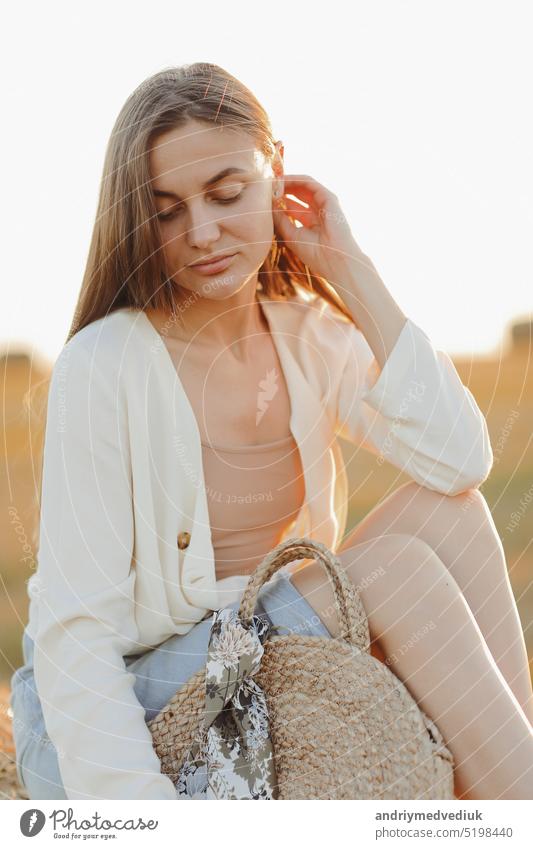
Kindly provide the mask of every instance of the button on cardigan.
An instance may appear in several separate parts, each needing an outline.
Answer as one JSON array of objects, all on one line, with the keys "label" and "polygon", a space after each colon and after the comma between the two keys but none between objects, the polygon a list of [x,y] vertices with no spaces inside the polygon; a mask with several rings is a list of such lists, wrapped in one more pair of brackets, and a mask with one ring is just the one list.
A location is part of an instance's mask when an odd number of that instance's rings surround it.
[{"label": "button on cardigan", "polygon": [[[162,338],[143,311],[125,307],[93,322],[74,335],[62,349],[51,375],[44,447],[38,568],[28,583],[30,611],[27,629],[35,643],[34,674],[49,737],[62,754],[58,764],[68,799],[177,799],[171,779],[161,773],[143,710],[134,693],[134,675],[127,671],[122,657],[147,651],[175,634],[184,634],[219,604],[197,420]],[[479,485],[489,474],[493,459],[485,418],[445,352],[437,351],[421,328],[408,318],[381,371],[361,331],[317,296],[298,287],[298,294],[287,301],[269,300],[261,290],[257,294],[278,352],[291,403],[290,428],[301,454],[306,496],[291,535],[309,535],[335,550],[346,530],[347,482],[337,434],[384,457],[422,485],[441,493],[454,494]]]}]

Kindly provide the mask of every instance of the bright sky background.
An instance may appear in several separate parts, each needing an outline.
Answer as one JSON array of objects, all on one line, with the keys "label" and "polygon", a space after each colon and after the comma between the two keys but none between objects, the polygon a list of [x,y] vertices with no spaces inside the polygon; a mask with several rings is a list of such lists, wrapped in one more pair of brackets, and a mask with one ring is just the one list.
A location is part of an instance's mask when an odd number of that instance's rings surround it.
[{"label": "bright sky background", "polygon": [[145,78],[166,66],[206,60],[223,66],[250,87],[270,113],[276,137],[284,142],[286,172],[310,174],[336,192],[359,245],[372,259],[390,291],[405,313],[422,327],[436,345],[453,354],[498,353],[509,321],[533,312],[533,160],[531,5],[527,2],[388,0],[270,3],[203,1],[199,3],[152,2],[39,2],[34,1],[5,9],[1,64],[6,116],[2,138],[3,183],[2,226],[4,249],[0,344],[27,344],[34,353],[55,359],[64,343],[77,300],[94,219],[105,146],[117,114],[128,95]]}]

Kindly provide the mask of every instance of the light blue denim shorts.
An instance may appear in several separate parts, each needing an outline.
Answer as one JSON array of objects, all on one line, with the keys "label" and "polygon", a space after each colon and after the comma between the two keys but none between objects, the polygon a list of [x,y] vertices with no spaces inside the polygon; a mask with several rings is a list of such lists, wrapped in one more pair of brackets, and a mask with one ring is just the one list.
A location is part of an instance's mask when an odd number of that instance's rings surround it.
[{"label": "light blue denim shorts", "polygon": [[[15,671],[11,679],[11,693],[10,702],[13,713],[13,731],[18,779],[31,799],[67,799],[61,779],[57,752],[46,731],[40,702],[33,674],[33,641],[25,630],[23,636],[24,664]],[[139,701],[145,710],[145,722],[151,721],[173,696],[205,663],[212,621],[209,615],[183,635],[174,635],[155,648],[140,656],[128,656],[124,658],[127,669],[136,675],[134,690]],[[259,590],[255,612],[277,626],[284,627],[294,633],[330,637],[329,633],[317,614],[293,584],[286,573],[279,572]],[[239,600],[226,606],[237,611]]]}]

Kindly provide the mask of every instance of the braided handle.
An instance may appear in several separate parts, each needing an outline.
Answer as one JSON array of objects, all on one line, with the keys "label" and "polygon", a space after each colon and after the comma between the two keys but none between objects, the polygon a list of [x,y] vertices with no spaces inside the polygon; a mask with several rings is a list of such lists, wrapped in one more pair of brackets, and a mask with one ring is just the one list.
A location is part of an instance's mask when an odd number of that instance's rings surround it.
[{"label": "braided handle", "polygon": [[302,559],[309,555],[316,555],[318,560],[324,567],[332,585],[339,621],[340,632],[339,639],[345,640],[362,651],[369,651],[370,640],[367,616],[357,589],[345,573],[338,558],[322,543],[305,537],[288,539],[280,543],[267,554],[251,576],[242,597],[238,615],[245,625],[250,627],[260,588],[283,566],[294,560]]}]

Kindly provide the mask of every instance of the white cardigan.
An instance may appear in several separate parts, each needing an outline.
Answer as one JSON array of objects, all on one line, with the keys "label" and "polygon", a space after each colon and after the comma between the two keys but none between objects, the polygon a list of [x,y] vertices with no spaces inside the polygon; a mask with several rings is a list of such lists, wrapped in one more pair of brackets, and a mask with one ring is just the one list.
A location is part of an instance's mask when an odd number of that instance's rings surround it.
[{"label": "white cardigan", "polygon": [[[68,798],[173,799],[177,796],[171,780],[162,773],[134,688],[134,674],[127,672],[122,657],[152,649],[174,634],[184,634],[209,611],[229,602],[218,595],[201,453],[200,436],[195,416],[164,342],[144,312],[123,307],[83,328],[65,345],[54,366],[50,383],[44,453],[38,569],[27,584],[30,601],[28,632],[35,642],[34,672],[48,734],[60,753],[59,767]],[[299,288],[297,297],[288,301],[269,300],[257,292],[279,355],[291,402],[290,428],[301,452],[306,492],[305,505],[287,536],[308,535],[336,550],[346,528],[347,480],[337,434],[383,457],[428,488],[451,495],[479,485],[489,474],[493,459],[485,418],[445,352],[435,350],[425,333],[408,318],[382,372],[362,332],[323,301]],[[191,537],[187,548],[177,546],[186,531]]]}]

